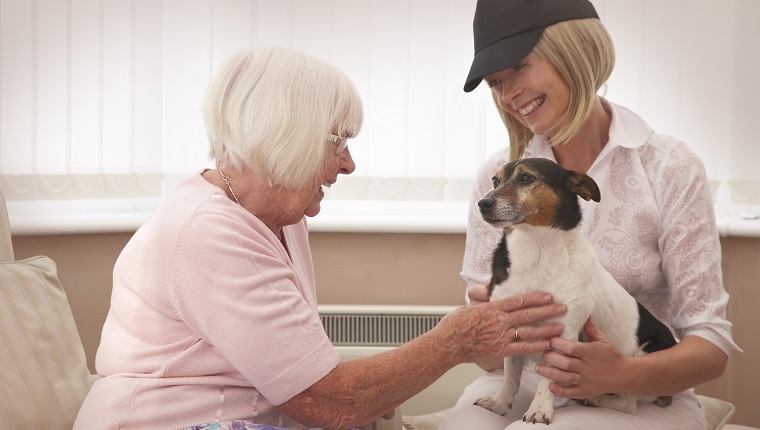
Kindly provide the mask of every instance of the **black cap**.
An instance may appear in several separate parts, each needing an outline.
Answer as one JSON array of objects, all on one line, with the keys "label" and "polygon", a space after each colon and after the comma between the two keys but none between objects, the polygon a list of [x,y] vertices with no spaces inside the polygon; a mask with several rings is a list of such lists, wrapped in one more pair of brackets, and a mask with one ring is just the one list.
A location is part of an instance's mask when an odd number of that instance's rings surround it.
[{"label": "black cap", "polygon": [[528,55],[533,49],[543,33],[544,28],[559,22],[571,20],[598,17],[593,5],[587,0],[478,0],[473,23],[473,29],[475,53],[473,62],[464,87],[464,92],[470,92],[478,86],[484,76],[513,66]]}]

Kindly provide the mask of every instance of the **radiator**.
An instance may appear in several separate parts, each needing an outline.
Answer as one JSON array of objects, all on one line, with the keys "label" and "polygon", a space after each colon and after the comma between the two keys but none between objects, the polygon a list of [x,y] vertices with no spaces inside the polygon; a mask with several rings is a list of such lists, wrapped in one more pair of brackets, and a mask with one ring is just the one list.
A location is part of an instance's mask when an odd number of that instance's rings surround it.
[{"label": "radiator", "polygon": [[321,305],[319,309],[321,320],[329,338],[336,347],[392,347],[400,345],[432,329],[454,307],[438,306],[395,306],[373,305]]},{"label": "radiator", "polygon": [[[343,360],[347,360],[365,357],[386,351],[409,341],[433,328],[447,313],[456,307],[443,306],[361,305],[320,305],[318,309],[326,333],[339,352]],[[403,404],[400,411],[405,415],[418,415],[436,412],[453,406],[466,385],[483,372],[473,364],[462,364],[450,370],[429,387]]]}]

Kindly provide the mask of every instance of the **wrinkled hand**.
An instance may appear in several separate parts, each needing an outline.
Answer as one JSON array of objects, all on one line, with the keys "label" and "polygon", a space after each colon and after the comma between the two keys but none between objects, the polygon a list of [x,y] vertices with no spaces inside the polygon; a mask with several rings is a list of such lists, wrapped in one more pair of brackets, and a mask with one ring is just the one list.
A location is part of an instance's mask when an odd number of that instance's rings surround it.
[{"label": "wrinkled hand", "polygon": [[584,326],[584,330],[589,342],[563,339],[558,337],[551,340],[551,350],[544,351],[543,358],[548,365],[540,364],[536,366],[537,373],[559,383],[550,384],[550,391],[559,397],[579,399],[587,399],[608,393],[620,391],[617,387],[619,383],[617,377],[622,374],[625,363],[630,357],[626,356],[613,344],[608,339],[589,318]]},{"label": "wrinkled hand", "polygon": [[[487,285],[478,284],[472,286],[467,290],[467,294],[470,306],[474,306],[489,302],[490,298]],[[489,372],[496,369],[503,368],[503,358],[499,357],[493,357],[491,358],[478,360],[475,364],[485,371]]]},{"label": "wrinkled hand", "polygon": [[[563,328],[562,324],[555,322],[541,322],[561,315],[566,312],[566,307],[561,304],[553,303],[551,294],[539,292],[532,292],[513,296],[499,301],[485,303],[478,306],[469,306],[459,308],[442,319],[439,325],[449,330],[453,334],[452,341],[458,346],[464,362],[474,362],[486,359],[511,355],[539,352],[549,348],[549,339],[559,335]],[[515,339],[515,330],[517,330],[519,339]]]}]

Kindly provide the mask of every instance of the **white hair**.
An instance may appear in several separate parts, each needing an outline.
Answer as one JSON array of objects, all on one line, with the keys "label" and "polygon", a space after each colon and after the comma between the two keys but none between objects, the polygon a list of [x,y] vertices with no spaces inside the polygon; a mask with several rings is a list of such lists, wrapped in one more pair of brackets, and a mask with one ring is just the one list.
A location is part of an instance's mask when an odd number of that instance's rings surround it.
[{"label": "white hair", "polygon": [[227,161],[238,167],[246,167],[267,182],[294,189],[315,185],[327,156],[334,156],[334,146],[327,141],[329,133],[353,138],[360,130],[363,119],[363,108],[359,94],[348,77],[334,66],[322,60],[292,49],[277,47],[239,53],[225,64],[209,85],[204,101],[203,114],[210,146],[209,159]]}]

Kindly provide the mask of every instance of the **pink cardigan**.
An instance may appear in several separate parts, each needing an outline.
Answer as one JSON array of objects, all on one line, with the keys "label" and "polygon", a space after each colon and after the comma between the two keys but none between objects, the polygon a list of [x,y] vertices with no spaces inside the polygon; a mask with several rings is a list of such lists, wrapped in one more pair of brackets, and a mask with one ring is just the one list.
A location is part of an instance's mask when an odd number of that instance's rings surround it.
[{"label": "pink cardigan", "polygon": [[169,429],[216,421],[251,419],[258,423],[293,428],[303,427],[278,412],[276,407],[324,377],[341,361],[325,333],[317,313],[314,275],[305,219],[283,230],[288,251],[263,223],[232,201],[197,174],[183,181],[163,206],[135,234],[116,261],[111,302],[96,360],[97,373],[102,377],[94,385],[77,417],[75,429],[114,429],[118,428]]}]

